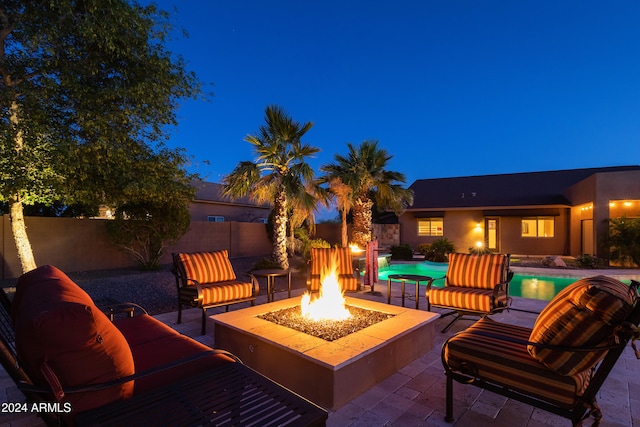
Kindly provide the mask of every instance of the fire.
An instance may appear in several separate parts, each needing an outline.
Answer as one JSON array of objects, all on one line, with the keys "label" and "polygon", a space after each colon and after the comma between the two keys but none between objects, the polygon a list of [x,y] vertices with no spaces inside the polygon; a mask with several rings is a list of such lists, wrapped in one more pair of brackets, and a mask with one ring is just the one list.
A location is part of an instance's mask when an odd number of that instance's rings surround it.
[{"label": "fire", "polygon": [[342,290],[338,281],[337,268],[337,263],[335,259],[331,259],[330,266],[328,269],[323,269],[321,276],[321,282],[318,299],[311,300],[311,295],[307,292],[302,296],[301,305],[301,312],[303,316],[312,320],[344,320],[349,318],[351,314],[345,306],[345,299]]}]

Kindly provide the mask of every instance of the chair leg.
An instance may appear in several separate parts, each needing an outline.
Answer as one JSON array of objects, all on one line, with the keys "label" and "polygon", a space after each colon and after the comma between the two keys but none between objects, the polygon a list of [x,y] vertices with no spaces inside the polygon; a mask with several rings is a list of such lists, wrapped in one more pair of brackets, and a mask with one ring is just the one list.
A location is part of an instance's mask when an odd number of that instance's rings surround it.
[{"label": "chair leg", "polygon": [[458,320],[462,319],[463,315],[463,314],[458,313],[454,319],[443,329],[442,328],[441,333],[446,333]]},{"label": "chair leg", "polygon": [[179,324],[181,323],[182,315],[182,305],[179,301],[178,306],[178,315],[177,324]]},{"label": "chair leg", "polygon": [[202,308],[202,320],[201,331],[201,335],[205,335],[206,331],[206,308]]},{"label": "chair leg", "polygon": [[446,410],[445,421],[450,423],[454,421],[453,414],[453,380],[451,376],[447,374],[446,377]]}]

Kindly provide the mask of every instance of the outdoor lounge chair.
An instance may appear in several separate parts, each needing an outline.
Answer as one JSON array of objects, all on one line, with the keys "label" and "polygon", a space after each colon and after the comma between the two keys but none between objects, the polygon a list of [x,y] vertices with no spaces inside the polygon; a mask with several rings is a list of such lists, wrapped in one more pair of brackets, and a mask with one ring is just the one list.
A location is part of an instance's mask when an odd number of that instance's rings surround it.
[{"label": "outdoor lounge chair", "polygon": [[26,402],[14,402],[22,412],[38,413],[47,425],[108,426],[138,425],[151,426],[215,425],[284,425],[324,425],[327,418],[326,411],[241,363],[234,355],[226,351],[213,349],[172,329],[144,312],[131,317],[128,311],[111,322],[106,314],[96,306],[90,296],[57,268],[46,265],[20,276],[12,302],[0,289],[0,363],[26,397]]},{"label": "outdoor lounge chair", "polygon": [[230,262],[227,249],[221,251],[193,253],[174,253],[172,272],[176,279],[178,298],[178,317],[177,324],[181,323],[183,305],[202,309],[202,335],[206,333],[206,309],[215,307],[226,306],[227,312],[230,304],[250,302],[252,307],[259,292],[259,282],[253,275],[247,273],[237,276]]},{"label": "outdoor lounge chair", "polygon": [[338,248],[312,248],[311,252],[309,274],[307,280],[307,287],[309,292],[317,292],[320,288],[323,273],[330,269],[332,261],[335,261],[337,269],[336,273],[338,281],[343,291],[356,291],[360,290],[360,278],[356,271],[354,271],[350,248],[336,247]]},{"label": "outdoor lounge chair", "polygon": [[[429,280],[426,289],[427,308],[430,312],[432,306],[453,310],[450,314],[456,314],[456,316],[441,332],[446,332],[453,324],[465,315],[484,315],[507,307],[510,301],[508,287],[514,273],[509,270],[510,254],[483,254],[479,255],[458,253],[450,253],[449,258],[449,264],[446,276]],[[441,280],[445,281],[443,287],[433,285]]]},{"label": "outdoor lounge chair", "polygon": [[574,425],[578,425],[591,414],[598,424],[602,416],[596,401],[596,395],[630,339],[640,338],[637,326],[640,321],[640,305],[638,301],[638,282],[632,282],[631,286],[603,275],[579,280],[559,293],[539,315],[532,329],[495,321],[487,316],[467,329],[448,339],[442,347],[442,361],[446,375],[446,421],[453,421],[454,398],[453,391],[453,380],[466,384],[470,384],[570,419]]}]

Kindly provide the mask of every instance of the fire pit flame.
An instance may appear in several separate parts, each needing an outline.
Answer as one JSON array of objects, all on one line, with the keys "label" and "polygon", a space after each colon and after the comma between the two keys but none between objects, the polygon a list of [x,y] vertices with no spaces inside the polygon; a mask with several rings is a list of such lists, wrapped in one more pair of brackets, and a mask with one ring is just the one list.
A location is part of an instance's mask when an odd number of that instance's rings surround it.
[{"label": "fire pit flame", "polygon": [[311,300],[311,295],[307,292],[302,296],[301,305],[301,312],[303,317],[316,321],[323,320],[344,320],[350,318],[351,314],[345,306],[345,300],[343,292],[338,281],[337,270],[337,263],[335,259],[331,259],[329,268],[322,271],[321,278],[321,284],[318,298]]}]

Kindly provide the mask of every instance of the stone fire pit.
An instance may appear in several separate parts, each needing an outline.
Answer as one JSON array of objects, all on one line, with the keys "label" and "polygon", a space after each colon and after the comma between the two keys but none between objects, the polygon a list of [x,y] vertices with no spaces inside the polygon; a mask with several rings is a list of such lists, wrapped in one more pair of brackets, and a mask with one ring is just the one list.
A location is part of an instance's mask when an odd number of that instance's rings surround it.
[{"label": "stone fire pit", "polygon": [[433,321],[437,318],[437,314],[350,297],[346,297],[346,304],[368,310],[390,313],[393,317],[333,341],[327,341],[257,317],[261,315],[301,304],[299,297],[220,314],[213,315],[215,347],[230,351],[238,356],[244,363],[319,405],[331,410],[337,409],[404,366],[432,349],[434,341],[434,330]]}]

